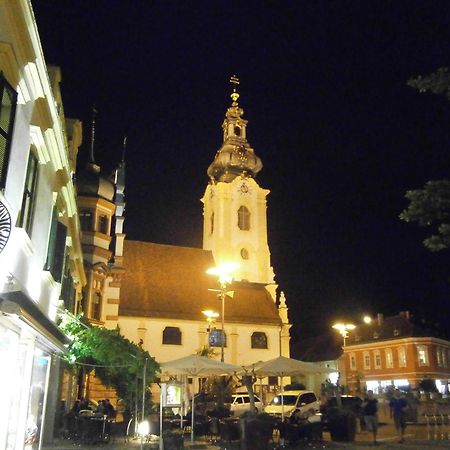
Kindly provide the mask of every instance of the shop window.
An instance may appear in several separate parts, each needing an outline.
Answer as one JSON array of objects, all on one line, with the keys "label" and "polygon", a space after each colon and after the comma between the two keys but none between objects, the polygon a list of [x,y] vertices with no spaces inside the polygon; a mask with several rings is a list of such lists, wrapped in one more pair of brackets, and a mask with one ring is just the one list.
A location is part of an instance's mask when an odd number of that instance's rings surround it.
[{"label": "shop window", "polygon": [[28,163],[21,209],[18,220],[18,227],[26,228],[25,229],[30,236],[36,199],[37,195],[36,195],[38,175],[38,161],[33,151],[30,151],[29,156]]},{"label": "shop window", "polygon": [[247,207],[243,206],[239,206],[241,207],[238,210],[238,226],[240,230],[246,231],[250,230],[250,212]]},{"label": "shop window", "polygon": [[407,365],[406,349],[404,347],[400,347],[398,350],[399,367],[406,367]]},{"label": "shop window", "polygon": [[166,327],[163,331],[163,344],[174,345],[181,345],[181,332],[179,328],[177,327]]},{"label": "shop window", "polygon": [[251,337],[251,348],[258,349],[267,349],[267,337],[265,333],[263,332],[254,332]]},{"label": "shop window", "polygon": [[6,184],[6,177],[9,160],[10,152],[14,123],[17,98],[17,94],[10,84],[7,81],[2,72],[0,72],[0,141],[0,189],[4,188]]}]

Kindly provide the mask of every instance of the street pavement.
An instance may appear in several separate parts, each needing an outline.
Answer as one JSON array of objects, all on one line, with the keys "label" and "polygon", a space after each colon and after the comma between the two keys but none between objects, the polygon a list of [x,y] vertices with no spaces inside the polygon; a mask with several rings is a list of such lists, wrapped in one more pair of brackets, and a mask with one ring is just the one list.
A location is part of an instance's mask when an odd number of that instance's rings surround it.
[{"label": "street pavement", "polygon": [[[372,435],[366,432],[357,432],[355,442],[332,442],[329,433],[323,432],[323,443],[300,444],[295,447],[288,446],[284,447],[276,440],[270,445],[269,450],[280,450],[284,448],[288,450],[307,448],[322,449],[327,448],[334,449],[365,450],[369,448],[376,448],[380,450],[394,449],[413,450],[431,449],[436,450],[450,450],[450,425],[430,426],[423,424],[408,424],[405,434],[405,443],[399,443],[397,434],[392,422],[389,418],[381,417],[381,423],[378,434],[378,445],[375,447],[372,442]],[[59,440],[50,445],[43,446],[43,450],[72,450],[76,449],[89,450],[98,450],[102,448],[106,450],[158,450],[158,442],[146,443],[131,439],[127,443],[123,437],[117,437],[108,443],[92,445],[79,444],[66,440]],[[210,441],[198,439],[193,446],[187,436],[183,447],[188,450],[239,450],[238,444],[228,445],[218,443],[214,445]]]}]

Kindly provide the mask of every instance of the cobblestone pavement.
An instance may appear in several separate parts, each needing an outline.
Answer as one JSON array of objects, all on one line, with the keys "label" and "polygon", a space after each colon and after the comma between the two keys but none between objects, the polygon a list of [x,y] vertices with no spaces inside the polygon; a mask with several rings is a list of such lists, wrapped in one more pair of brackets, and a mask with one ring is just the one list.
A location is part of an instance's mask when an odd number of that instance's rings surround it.
[{"label": "cobblestone pavement", "polygon": [[[371,434],[364,432],[357,432],[355,442],[350,443],[336,442],[331,441],[329,433],[325,432],[323,435],[324,441],[319,443],[305,444],[294,447],[288,446],[284,447],[276,440],[270,444],[269,450],[288,450],[313,448],[318,449],[328,448],[333,449],[366,450],[370,448],[376,448],[380,450],[394,449],[413,450],[431,449],[436,450],[450,450],[450,426],[428,426],[424,424],[409,424],[406,429],[404,443],[399,443],[394,426],[389,418],[381,417],[381,424],[378,434],[378,446],[373,446]],[[127,443],[123,437],[117,437],[108,443],[98,443],[94,445],[79,444],[66,440],[59,440],[50,445],[45,445],[42,450],[72,450],[76,449],[89,450],[98,450],[102,449],[109,450],[158,450],[158,442],[140,444],[140,440],[129,440]],[[185,437],[184,449],[225,450],[239,450],[239,444],[225,445],[213,445],[210,441],[198,439],[192,446],[189,437]]]}]

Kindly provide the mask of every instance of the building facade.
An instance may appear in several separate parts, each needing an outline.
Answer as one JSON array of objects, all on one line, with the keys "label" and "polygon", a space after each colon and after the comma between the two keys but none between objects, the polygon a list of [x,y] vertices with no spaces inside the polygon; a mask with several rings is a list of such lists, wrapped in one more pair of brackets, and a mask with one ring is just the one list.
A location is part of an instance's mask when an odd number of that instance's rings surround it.
[{"label": "building facade", "polygon": [[359,391],[363,388],[371,389],[375,392],[382,392],[387,388],[393,386],[407,390],[412,389],[417,389],[421,380],[426,379],[434,380],[438,389],[441,393],[448,393],[450,378],[450,342],[440,338],[432,336],[412,322],[409,312],[405,311],[398,315],[384,318],[382,314],[378,314],[377,319],[368,324],[361,325],[351,332],[344,350],[345,370],[346,383],[351,391]]},{"label": "building facade", "polygon": [[3,367],[0,373],[0,395],[2,402],[0,413],[0,449],[19,450],[28,447],[39,448],[46,436],[52,436],[59,395],[60,361],[55,355],[64,352],[68,339],[57,327],[58,313],[62,308],[75,312],[81,300],[81,293],[86,280],[83,264],[79,222],[73,178],[78,147],[81,141],[81,125],[79,121],[65,119],[59,87],[61,76],[59,68],[46,66],[30,1],[13,0],[0,3],[0,283],[0,355]]}]

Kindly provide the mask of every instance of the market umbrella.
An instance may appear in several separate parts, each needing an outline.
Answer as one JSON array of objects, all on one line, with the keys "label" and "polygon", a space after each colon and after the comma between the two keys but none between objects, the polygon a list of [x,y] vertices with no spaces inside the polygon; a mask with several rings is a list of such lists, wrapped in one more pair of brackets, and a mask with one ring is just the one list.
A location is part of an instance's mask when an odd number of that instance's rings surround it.
[{"label": "market umbrella", "polygon": [[283,391],[284,393],[283,377],[303,374],[324,373],[329,373],[333,370],[322,367],[314,363],[306,362],[295,359],[282,356],[266,361],[260,361],[252,365],[254,373],[258,376],[276,376],[281,378],[281,390],[282,412],[282,421],[284,421],[284,404]]},{"label": "market umbrella", "polygon": [[[228,375],[233,374],[237,372],[242,371],[242,367],[197,355],[191,355],[163,363],[160,363],[160,374],[177,375],[197,376]],[[191,443],[194,439],[194,401],[195,396],[192,394],[191,419]]]}]

